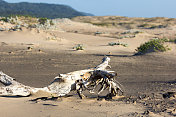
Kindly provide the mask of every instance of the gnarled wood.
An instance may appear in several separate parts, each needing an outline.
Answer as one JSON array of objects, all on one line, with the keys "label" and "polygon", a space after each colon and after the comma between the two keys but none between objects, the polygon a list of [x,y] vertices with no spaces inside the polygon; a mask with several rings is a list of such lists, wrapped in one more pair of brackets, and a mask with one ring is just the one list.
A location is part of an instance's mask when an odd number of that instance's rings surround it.
[{"label": "gnarled wood", "polygon": [[113,73],[115,71],[107,71],[106,69],[109,65],[110,59],[109,57],[105,57],[102,62],[101,64],[94,68],[83,70],[76,71],[65,74],[60,74],[56,77],[55,77],[53,82],[49,85],[46,87],[40,88],[36,88],[24,85],[18,82],[13,78],[7,75],[2,72],[0,72],[0,82],[4,84],[6,86],[4,87],[0,87],[0,96],[29,96],[29,95],[37,93],[39,91],[43,91],[49,93],[52,97],[52,95],[59,96],[64,96],[68,94],[71,90],[77,90],[78,94],[81,94],[81,92],[83,89],[84,88],[89,90],[90,85],[96,85],[93,87],[95,87],[100,84],[103,86],[100,92],[101,92],[105,89],[105,85],[107,89],[107,87],[110,87],[109,91],[112,92],[111,89],[114,89],[115,93],[117,88],[119,88],[120,89],[112,79],[113,78],[117,75]]}]

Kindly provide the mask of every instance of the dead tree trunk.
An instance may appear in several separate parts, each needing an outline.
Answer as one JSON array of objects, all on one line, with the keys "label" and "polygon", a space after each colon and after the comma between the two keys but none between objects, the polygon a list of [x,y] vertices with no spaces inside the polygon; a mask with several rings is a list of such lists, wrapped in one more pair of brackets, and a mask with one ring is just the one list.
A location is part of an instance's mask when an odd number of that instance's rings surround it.
[{"label": "dead tree trunk", "polygon": [[[52,97],[52,95],[59,96],[63,96],[69,93],[70,91],[75,89],[76,84],[75,84],[77,80],[84,80],[84,82],[85,86],[91,83],[88,83],[93,81],[90,81],[92,75],[90,75],[90,72],[95,73],[101,74],[101,77],[110,76],[108,75],[114,71],[108,71],[105,69],[109,66],[110,58],[106,57],[104,57],[102,62],[101,64],[94,68],[84,70],[76,71],[65,74],[60,74],[59,76],[55,77],[53,82],[49,85],[45,87],[41,88],[36,88],[24,85],[18,82],[13,78],[7,75],[2,72],[0,72],[0,82],[4,84],[6,86],[4,87],[0,87],[0,96],[29,96],[38,92],[39,91],[43,91],[49,93]],[[96,76],[96,74],[93,74],[93,76]],[[95,72],[98,71],[100,72]]]}]

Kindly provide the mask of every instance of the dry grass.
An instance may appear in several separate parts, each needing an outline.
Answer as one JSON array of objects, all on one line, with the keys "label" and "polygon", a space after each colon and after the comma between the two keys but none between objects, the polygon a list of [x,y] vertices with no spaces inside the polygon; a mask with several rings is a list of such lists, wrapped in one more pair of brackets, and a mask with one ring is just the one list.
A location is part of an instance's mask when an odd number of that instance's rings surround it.
[{"label": "dry grass", "polygon": [[133,18],[117,16],[103,16],[105,17],[97,16],[80,16],[72,19],[72,20],[80,22],[90,23],[94,25],[107,27],[111,27],[127,29],[148,29],[163,28],[167,28],[165,27],[176,25],[176,19],[172,18],[157,17],[151,18]]}]

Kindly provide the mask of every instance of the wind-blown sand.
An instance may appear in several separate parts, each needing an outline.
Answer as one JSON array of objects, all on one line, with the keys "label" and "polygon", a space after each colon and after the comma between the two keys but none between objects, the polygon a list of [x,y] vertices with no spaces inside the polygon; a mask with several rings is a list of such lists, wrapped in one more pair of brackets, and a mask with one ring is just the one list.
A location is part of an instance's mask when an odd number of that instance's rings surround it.
[{"label": "wind-blown sand", "polygon": [[[175,44],[168,44],[173,48],[171,51],[163,53],[153,53],[141,56],[132,56],[139,45],[147,41],[153,37],[153,34],[145,33],[138,34],[135,38],[119,39],[83,34],[55,31],[43,31],[24,29],[22,31],[6,32],[0,32],[0,70],[9,75],[15,78],[20,82],[26,85],[37,87],[43,87],[49,84],[58,73],[64,73],[93,67],[99,64],[104,55],[108,55],[111,59],[110,65],[112,66],[112,70],[116,71],[118,74],[117,80],[124,86],[125,94],[125,98],[117,100],[106,101],[102,100],[98,101],[95,97],[95,95],[86,94],[88,98],[86,99],[80,100],[75,91],[70,93],[74,96],[68,97],[62,97],[55,101],[44,101],[40,100],[36,103],[28,100],[43,96],[39,94],[31,97],[23,97],[19,98],[15,97],[0,97],[0,103],[1,107],[0,112],[0,117],[18,117],[22,116],[29,117],[60,117],[64,116],[73,117],[80,117],[84,116],[95,117],[95,116],[100,117],[133,116],[143,115],[144,116],[174,116],[174,111],[175,105],[169,103],[175,103],[175,99],[168,99],[166,100],[162,98],[162,94],[167,92],[176,91],[176,70],[176,59]],[[108,46],[108,43],[113,42],[119,42],[128,44],[128,47],[118,46]],[[77,44],[83,44],[85,49],[84,51],[76,51],[72,48]],[[168,110],[163,111],[165,105]],[[58,38],[53,39],[53,35]],[[78,26],[74,28],[77,30]],[[155,98],[152,97],[153,94]]]}]

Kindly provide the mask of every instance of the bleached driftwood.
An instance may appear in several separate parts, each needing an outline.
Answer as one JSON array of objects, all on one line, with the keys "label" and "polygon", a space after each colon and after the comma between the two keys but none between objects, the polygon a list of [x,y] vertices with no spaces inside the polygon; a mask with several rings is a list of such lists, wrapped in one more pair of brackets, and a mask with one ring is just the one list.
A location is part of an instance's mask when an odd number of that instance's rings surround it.
[{"label": "bleached driftwood", "polygon": [[24,85],[18,82],[13,78],[7,75],[2,72],[0,72],[0,82],[4,84],[6,86],[4,87],[0,87],[0,96],[29,96],[32,94],[34,94],[40,91],[46,92],[52,95],[59,96],[64,96],[68,94],[71,90],[77,90],[77,92],[79,95],[81,99],[83,95],[80,93],[84,90],[89,90],[91,93],[97,87],[95,86],[101,85],[101,87],[98,93],[99,94],[106,89],[109,88],[109,93],[115,95],[117,94],[117,90],[119,90],[123,92],[120,87],[114,80],[114,77],[117,75],[113,72],[115,71],[107,71],[106,68],[109,67],[110,58],[109,57],[105,57],[102,62],[101,64],[94,68],[84,70],[76,71],[65,74],[60,74],[56,77],[55,77],[53,82],[49,85],[45,87],[41,88],[36,88]]}]

